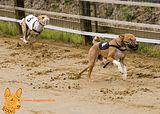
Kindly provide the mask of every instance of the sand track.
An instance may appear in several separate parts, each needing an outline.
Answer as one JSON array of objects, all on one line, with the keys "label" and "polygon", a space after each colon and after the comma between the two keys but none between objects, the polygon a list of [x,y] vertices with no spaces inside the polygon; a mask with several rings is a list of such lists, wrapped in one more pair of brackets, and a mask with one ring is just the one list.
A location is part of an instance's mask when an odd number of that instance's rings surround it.
[{"label": "sand track", "polygon": [[[126,58],[126,62],[128,73],[128,77],[127,81],[123,81],[120,76],[115,66],[111,65],[107,66],[107,68],[103,69],[101,63],[97,62],[92,74],[94,81],[89,83],[86,76],[87,72],[84,73],[80,79],[76,79],[75,77],[80,70],[87,64],[87,58],[86,60],[88,50],[86,47],[80,48],[76,46],[67,44],[59,43],[54,42],[50,40],[41,41],[34,44],[32,48],[28,45],[17,45],[18,42],[22,44],[18,39],[13,39],[1,37],[0,42],[0,84],[1,82],[0,91],[0,101],[2,107],[4,89],[9,86],[13,92],[14,91],[21,86],[23,90],[22,105],[21,109],[17,111],[17,114],[86,114],[136,114],[160,114],[160,59],[153,58],[138,54],[132,53],[134,54],[128,53]],[[54,102],[25,102],[24,99],[47,99],[54,100]]]}]

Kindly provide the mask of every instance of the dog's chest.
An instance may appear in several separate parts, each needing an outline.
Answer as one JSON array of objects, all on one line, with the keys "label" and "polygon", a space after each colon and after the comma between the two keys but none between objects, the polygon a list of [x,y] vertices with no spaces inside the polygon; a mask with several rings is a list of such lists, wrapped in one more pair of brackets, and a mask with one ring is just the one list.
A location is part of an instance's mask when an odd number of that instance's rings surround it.
[{"label": "dog's chest", "polygon": [[119,61],[120,59],[124,54],[125,53],[121,53],[123,52],[117,49],[116,50],[116,54],[115,52],[114,58]]},{"label": "dog's chest", "polygon": [[33,25],[38,19],[38,18],[32,15],[29,15],[25,18],[25,22],[31,31],[33,29]]},{"label": "dog's chest", "polygon": [[33,29],[39,32],[42,32],[43,28],[44,27],[40,24],[39,23],[37,20],[34,24]]}]

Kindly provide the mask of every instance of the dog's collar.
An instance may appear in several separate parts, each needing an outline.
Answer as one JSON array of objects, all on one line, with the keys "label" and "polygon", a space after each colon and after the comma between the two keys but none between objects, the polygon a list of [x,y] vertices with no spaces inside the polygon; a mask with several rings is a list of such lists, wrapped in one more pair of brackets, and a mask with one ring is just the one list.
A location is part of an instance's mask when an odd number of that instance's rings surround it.
[{"label": "dog's collar", "polygon": [[15,114],[15,112],[16,111],[12,110],[7,109],[4,105],[2,109],[5,113],[10,114]]},{"label": "dog's collar", "polygon": [[[117,41],[116,42],[116,38],[115,41],[118,47],[119,47],[120,49],[121,45],[119,45]],[[122,41],[121,40],[121,42],[122,42]]]},{"label": "dog's collar", "polygon": [[40,25],[45,26],[45,25],[38,21],[40,24]]},{"label": "dog's collar", "polygon": [[[121,48],[122,46],[118,44],[118,43],[115,39],[116,45],[109,45],[110,47],[114,47],[121,51],[126,51],[127,49],[126,48],[124,49]],[[121,42],[123,42],[122,40]]]},{"label": "dog's collar", "polygon": [[34,29],[32,29],[33,31],[39,34],[42,33]]},{"label": "dog's collar", "polygon": [[128,49],[125,49],[127,48],[123,49],[119,46],[115,45],[109,45],[110,47],[114,47],[121,51],[126,51]]}]

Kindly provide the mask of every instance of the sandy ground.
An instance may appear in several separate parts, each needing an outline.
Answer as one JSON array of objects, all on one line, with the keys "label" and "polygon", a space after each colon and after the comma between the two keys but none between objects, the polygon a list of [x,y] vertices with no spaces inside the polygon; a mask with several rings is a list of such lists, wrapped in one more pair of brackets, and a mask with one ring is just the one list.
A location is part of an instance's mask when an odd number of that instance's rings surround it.
[{"label": "sandy ground", "polygon": [[[107,66],[104,70],[100,62],[97,62],[92,74],[94,82],[88,82],[87,73],[86,71],[79,80],[74,78],[79,71],[86,66],[87,62],[87,56],[88,48],[81,48],[72,45],[60,43],[56,43],[52,41],[41,41],[37,43],[32,48],[26,45],[18,46],[17,43],[23,44],[17,39],[0,37],[0,108],[3,104],[3,96],[5,88],[9,87],[11,90],[13,92],[20,87],[23,89],[22,101],[20,110],[17,111],[16,114],[160,114],[160,59],[146,57],[143,55],[127,53],[126,61],[128,73],[128,78],[126,82],[122,80],[118,71],[116,67],[112,65]],[[3,114],[2,110],[0,110],[0,114]],[[26,100],[34,100],[32,102]],[[35,100],[42,100],[39,102]]]}]

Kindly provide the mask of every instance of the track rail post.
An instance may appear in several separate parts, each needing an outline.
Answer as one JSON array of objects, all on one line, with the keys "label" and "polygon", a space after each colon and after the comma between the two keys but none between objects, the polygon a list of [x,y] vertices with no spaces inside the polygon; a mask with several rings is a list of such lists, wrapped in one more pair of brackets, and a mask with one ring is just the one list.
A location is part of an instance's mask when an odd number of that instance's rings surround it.
[{"label": "track rail post", "polygon": [[[97,3],[95,2],[93,3],[94,11],[94,16],[97,17]],[[95,32],[98,32],[98,23],[99,22],[95,21]]]},{"label": "track rail post", "polygon": [[[90,2],[86,1],[80,1],[82,0],[79,1],[80,7],[80,15],[85,16],[91,16],[90,7]],[[81,30],[83,31],[92,32],[92,29],[91,20],[87,20],[81,19],[80,22]],[[85,36],[87,35],[81,37],[84,37],[83,40],[84,38],[83,43],[85,45],[92,44],[92,37],[90,36]]]},{"label": "track rail post", "polygon": [[[15,10],[15,13],[16,19],[21,19],[25,17],[25,11],[17,10]],[[14,3],[15,7],[20,7],[24,8],[24,0],[14,0]],[[19,24],[17,24],[17,26],[19,29],[20,33],[22,33],[21,28]]]}]

